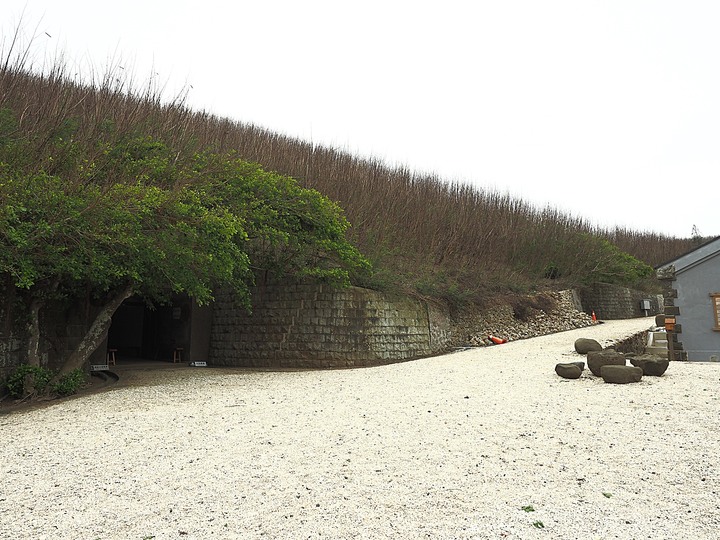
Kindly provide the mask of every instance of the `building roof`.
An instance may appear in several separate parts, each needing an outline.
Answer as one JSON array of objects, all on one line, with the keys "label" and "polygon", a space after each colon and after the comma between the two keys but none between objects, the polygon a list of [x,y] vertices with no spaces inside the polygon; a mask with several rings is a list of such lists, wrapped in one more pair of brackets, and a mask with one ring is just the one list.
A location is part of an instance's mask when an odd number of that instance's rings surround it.
[{"label": "building roof", "polygon": [[706,261],[715,257],[720,256],[720,235],[708,241],[694,249],[672,260],[658,266],[657,271],[659,275],[669,271],[677,273],[681,273]]}]

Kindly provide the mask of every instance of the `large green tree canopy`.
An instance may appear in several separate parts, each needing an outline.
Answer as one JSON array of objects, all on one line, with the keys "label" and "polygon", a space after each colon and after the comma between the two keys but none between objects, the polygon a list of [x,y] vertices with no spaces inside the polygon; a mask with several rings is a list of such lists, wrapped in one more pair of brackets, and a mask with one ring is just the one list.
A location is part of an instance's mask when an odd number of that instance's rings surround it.
[{"label": "large green tree canopy", "polygon": [[234,155],[171,148],[159,140],[140,134],[117,136],[109,126],[93,140],[74,140],[75,123],[68,121],[41,143],[17,131],[14,113],[6,108],[0,114],[0,273],[8,275],[27,300],[37,333],[37,313],[44,301],[56,295],[77,296],[88,292],[106,301],[107,311],[67,369],[79,366],[94,349],[109,324],[109,317],[123,299],[134,293],[152,301],[165,301],[172,293],[185,292],[201,303],[211,302],[214,288],[230,285],[245,301],[254,275],[261,271],[279,274],[305,274],[347,285],[353,272],[364,272],[369,264],[345,236],[349,225],[338,205],[313,190],[303,188],[292,178],[269,172]]}]

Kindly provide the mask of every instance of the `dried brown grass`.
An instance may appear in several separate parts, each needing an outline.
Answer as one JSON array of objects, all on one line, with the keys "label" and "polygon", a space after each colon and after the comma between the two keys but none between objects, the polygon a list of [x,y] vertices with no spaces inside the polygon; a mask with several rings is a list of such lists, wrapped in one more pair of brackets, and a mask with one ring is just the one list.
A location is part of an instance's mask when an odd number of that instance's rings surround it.
[{"label": "dried brown grass", "polygon": [[48,143],[64,135],[83,142],[91,149],[100,132],[107,136],[109,129],[119,138],[140,134],[160,139],[178,152],[178,159],[198,151],[235,152],[240,157],[291,177],[339,202],[353,226],[352,237],[363,252],[376,263],[377,271],[374,281],[364,284],[379,287],[400,287],[433,294],[457,296],[456,300],[481,298],[498,290],[540,289],[558,277],[565,285],[581,282],[595,254],[587,236],[605,238],[632,255],[653,266],[692,248],[692,240],[624,229],[598,229],[582,219],[569,216],[554,208],[537,208],[517,198],[398,167],[389,167],[379,160],[356,157],[335,148],[318,145],[186,107],[184,93],[167,100],[162,95],[162,88],[154,83],[139,85],[117,62],[101,74],[93,70],[84,78],[73,77],[60,57],[48,68],[35,66],[16,35],[4,45],[0,73],[0,109],[12,110],[15,121],[0,137],[21,137],[33,147],[28,156],[18,156],[26,168],[48,168],[59,148]]}]

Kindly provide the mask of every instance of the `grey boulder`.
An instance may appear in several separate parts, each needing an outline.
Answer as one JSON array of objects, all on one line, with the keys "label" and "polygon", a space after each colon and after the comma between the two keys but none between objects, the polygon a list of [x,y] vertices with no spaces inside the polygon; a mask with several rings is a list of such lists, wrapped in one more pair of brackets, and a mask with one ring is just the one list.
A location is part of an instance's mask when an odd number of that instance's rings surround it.
[{"label": "grey boulder", "polygon": [[578,363],[558,363],[555,367],[556,374],[563,378],[568,379],[577,379],[581,376],[582,372],[582,368],[576,364]]},{"label": "grey boulder", "polygon": [[586,354],[591,351],[601,351],[602,347],[600,343],[594,339],[586,338],[580,338],[575,341],[574,346],[576,352],[580,354]]},{"label": "grey boulder", "polygon": [[601,376],[606,383],[623,384],[639,382],[642,378],[643,374],[643,370],[639,367],[623,365],[603,365],[601,369]]},{"label": "grey boulder", "polygon": [[623,353],[619,353],[613,349],[606,349],[599,351],[590,351],[587,355],[587,362],[589,370],[596,376],[601,376],[601,368],[605,365],[618,365],[622,366],[626,365],[626,359]]},{"label": "grey boulder", "polygon": [[641,355],[630,359],[631,364],[642,369],[644,375],[653,376],[663,376],[669,365],[669,359],[653,355]]}]

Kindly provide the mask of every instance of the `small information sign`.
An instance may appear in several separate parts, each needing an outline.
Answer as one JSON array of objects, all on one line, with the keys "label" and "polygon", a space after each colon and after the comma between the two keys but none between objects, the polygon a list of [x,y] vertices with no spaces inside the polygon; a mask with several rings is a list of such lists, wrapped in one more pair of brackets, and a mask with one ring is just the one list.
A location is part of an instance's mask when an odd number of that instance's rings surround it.
[{"label": "small information sign", "polygon": [[102,364],[100,365],[90,365],[91,371],[105,371],[109,370],[109,365],[107,364]]}]

